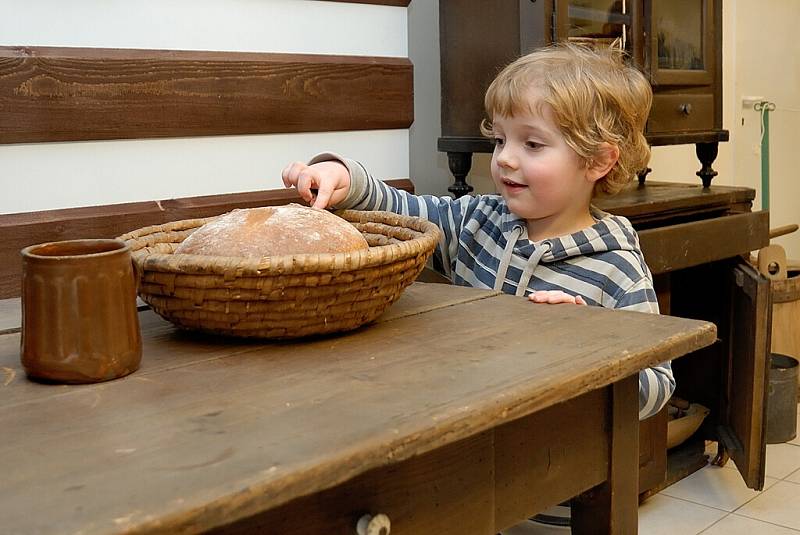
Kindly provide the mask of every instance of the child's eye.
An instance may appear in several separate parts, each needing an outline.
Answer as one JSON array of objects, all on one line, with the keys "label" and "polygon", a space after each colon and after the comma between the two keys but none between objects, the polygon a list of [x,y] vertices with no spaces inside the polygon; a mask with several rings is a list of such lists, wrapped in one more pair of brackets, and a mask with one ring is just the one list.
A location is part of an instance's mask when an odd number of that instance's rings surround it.
[{"label": "child's eye", "polygon": [[527,141],[525,144],[526,147],[532,149],[538,149],[544,146],[540,143],[535,141]]},{"label": "child's eye", "polygon": [[495,146],[503,146],[504,142],[504,139],[500,137],[495,136],[493,139],[493,142]]}]

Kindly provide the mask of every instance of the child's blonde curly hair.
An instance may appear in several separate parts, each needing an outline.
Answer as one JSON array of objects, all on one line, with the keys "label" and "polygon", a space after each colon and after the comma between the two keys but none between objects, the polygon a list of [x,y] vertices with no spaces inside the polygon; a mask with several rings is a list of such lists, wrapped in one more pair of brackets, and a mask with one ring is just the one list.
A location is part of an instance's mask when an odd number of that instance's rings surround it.
[{"label": "child's blonde curly hair", "polygon": [[[540,113],[539,107],[545,102],[552,110],[557,124],[567,143],[583,160],[585,165],[590,165],[598,153],[601,143],[616,145],[619,149],[619,159],[609,172],[595,184],[595,192],[615,194],[631,181],[636,173],[644,169],[650,158],[650,149],[643,133],[652,102],[652,89],[642,73],[635,68],[624,63],[621,51],[612,49],[594,49],[568,43],[562,43],[540,49],[519,58],[504,68],[489,86],[485,96],[485,106],[488,117],[502,116],[509,117],[521,113]],[[490,120],[484,120],[480,128],[484,135],[491,136],[492,129]],[[536,89],[539,99],[531,101],[531,89]]]}]

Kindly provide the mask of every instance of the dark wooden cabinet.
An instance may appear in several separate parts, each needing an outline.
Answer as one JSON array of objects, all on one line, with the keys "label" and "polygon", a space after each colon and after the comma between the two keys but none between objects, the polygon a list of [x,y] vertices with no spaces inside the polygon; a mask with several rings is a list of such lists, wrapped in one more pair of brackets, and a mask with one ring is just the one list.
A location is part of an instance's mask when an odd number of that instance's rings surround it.
[{"label": "dark wooden cabinet", "polygon": [[769,282],[741,257],[770,243],[768,212],[751,212],[751,204],[756,191],[746,188],[649,182],[643,186],[634,184],[616,196],[598,200],[597,205],[603,209],[629,218],[639,233],[643,252],[653,273],[662,313],[712,321],[718,326],[718,340],[714,344],[675,362],[673,366],[677,384],[676,396],[708,407],[710,412],[698,432],[681,446],[666,452],[666,417],[665,412],[643,422],[640,429],[640,491],[647,496],[704,466],[707,462],[704,452],[706,440],[717,441],[722,450],[721,459],[732,458],[749,488],[763,489],[765,473],[765,421],[771,304]]},{"label": "dark wooden cabinet", "polygon": [[[721,52],[721,0],[625,0],[456,0],[440,0],[440,37],[442,101],[441,114],[442,131],[437,148],[446,153],[455,179],[449,190],[458,197],[473,190],[466,182],[473,152],[493,152],[492,144],[480,134],[479,125],[484,118],[483,95],[492,79],[503,66],[519,56],[549,43],[566,40],[624,48],[631,62],[645,74],[653,87],[654,99],[645,134],[651,145],[696,144],[701,167],[697,174],[707,188],[716,174],[712,167],[719,142],[728,140],[728,132],[722,129]],[[642,170],[639,176],[643,184],[648,170]]]}]

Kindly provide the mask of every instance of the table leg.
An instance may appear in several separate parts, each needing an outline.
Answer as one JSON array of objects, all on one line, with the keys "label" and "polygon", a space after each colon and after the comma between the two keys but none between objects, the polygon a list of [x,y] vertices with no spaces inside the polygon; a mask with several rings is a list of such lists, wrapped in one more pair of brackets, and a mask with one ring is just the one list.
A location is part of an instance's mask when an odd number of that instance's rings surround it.
[{"label": "table leg", "polygon": [[572,499],[572,529],[574,534],[616,534],[625,535],[636,534],[638,529],[637,495],[638,491],[638,373],[610,386],[610,404],[611,417],[608,480]]}]

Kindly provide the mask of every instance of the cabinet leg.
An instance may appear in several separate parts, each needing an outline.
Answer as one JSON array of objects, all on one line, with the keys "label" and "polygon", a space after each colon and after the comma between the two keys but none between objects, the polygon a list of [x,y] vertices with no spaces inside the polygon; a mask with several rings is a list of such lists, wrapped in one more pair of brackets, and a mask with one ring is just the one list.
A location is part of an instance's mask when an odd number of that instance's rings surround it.
[{"label": "cabinet leg", "polygon": [[448,187],[448,191],[452,193],[457,198],[470,193],[474,188],[466,182],[466,178],[471,168],[472,162],[472,152],[447,152],[449,168],[455,179],[454,183]]},{"label": "cabinet leg", "polygon": [[717,444],[717,452],[715,457],[711,462],[712,465],[723,467],[727,463],[730,458],[729,454],[726,447],[719,441]]},{"label": "cabinet leg", "polygon": [[651,168],[647,167],[646,168],[642,170],[637,173],[638,181],[640,186],[643,186],[645,182],[646,178],[646,177],[652,170]]},{"label": "cabinet leg", "polygon": [[718,153],[718,142],[711,142],[707,143],[696,143],[696,154],[702,165],[701,170],[695,173],[701,178],[704,188],[710,187],[711,180],[719,173],[712,168],[712,164],[716,158]]}]

